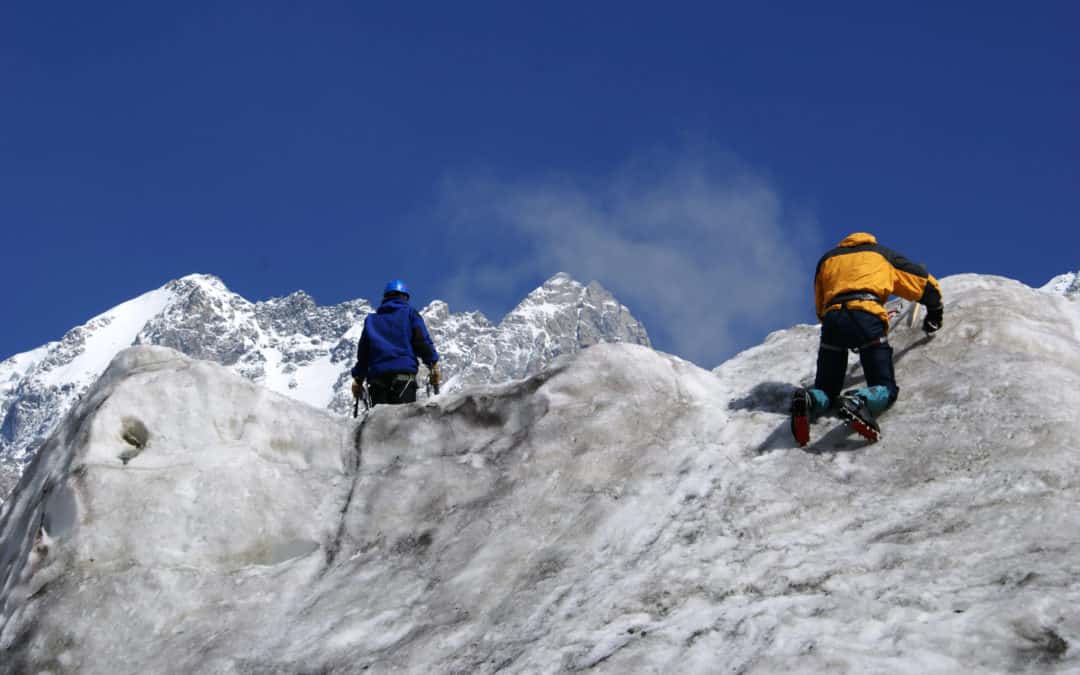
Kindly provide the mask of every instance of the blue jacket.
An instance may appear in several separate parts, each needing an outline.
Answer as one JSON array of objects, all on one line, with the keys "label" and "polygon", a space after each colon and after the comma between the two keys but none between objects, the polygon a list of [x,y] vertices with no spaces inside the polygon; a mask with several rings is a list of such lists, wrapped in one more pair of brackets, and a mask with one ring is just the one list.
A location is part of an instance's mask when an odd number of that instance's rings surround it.
[{"label": "blue jacket", "polygon": [[361,380],[389,373],[416,373],[418,369],[418,356],[429,367],[438,361],[438,355],[422,317],[404,298],[385,298],[377,311],[366,317],[357,352],[357,362],[351,372],[354,378]]}]

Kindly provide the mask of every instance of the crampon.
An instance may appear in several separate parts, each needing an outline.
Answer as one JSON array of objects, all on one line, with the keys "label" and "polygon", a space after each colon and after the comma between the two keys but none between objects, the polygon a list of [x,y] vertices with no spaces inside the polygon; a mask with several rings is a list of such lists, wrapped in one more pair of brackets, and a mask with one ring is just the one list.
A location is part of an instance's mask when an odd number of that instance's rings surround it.
[{"label": "crampon", "polygon": [[869,409],[865,400],[861,397],[854,395],[844,395],[841,399],[840,415],[848,422],[852,429],[865,438],[872,442],[877,442],[881,437],[881,430]]},{"label": "crampon", "polygon": [[793,392],[790,409],[791,418],[790,423],[793,436],[800,447],[805,447],[810,441],[810,425],[809,414],[811,405],[810,394],[804,389],[798,389]]}]

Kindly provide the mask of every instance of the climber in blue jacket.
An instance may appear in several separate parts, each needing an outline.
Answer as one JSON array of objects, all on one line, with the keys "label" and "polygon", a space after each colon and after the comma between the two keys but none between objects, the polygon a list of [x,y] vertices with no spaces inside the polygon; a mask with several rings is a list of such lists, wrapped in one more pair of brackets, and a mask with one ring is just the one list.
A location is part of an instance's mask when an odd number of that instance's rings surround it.
[{"label": "climber in blue jacket", "polygon": [[377,311],[367,316],[357,350],[357,362],[351,371],[353,379],[352,392],[358,400],[362,394],[363,383],[366,379],[372,404],[392,404],[408,403],[416,401],[418,360],[422,360],[429,369],[429,381],[437,392],[441,377],[438,361],[439,357],[422,316],[409,304],[410,292],[402,280],[393,280],[386,285],[381,303]]}]

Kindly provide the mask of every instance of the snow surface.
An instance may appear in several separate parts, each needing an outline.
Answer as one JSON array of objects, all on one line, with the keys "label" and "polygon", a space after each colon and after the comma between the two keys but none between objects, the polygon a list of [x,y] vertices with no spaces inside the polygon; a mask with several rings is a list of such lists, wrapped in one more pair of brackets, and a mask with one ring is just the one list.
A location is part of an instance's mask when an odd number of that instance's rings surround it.
[{"label": "snow surface", "polygon": [[1052,279],[1039,290],[1059,295],[1075,296],[1080,293],[1080,280],[1076,272],[1072,272],[1059,275]]},{"label": "snow surface", "polygon": [[[18,354],[0,363],[0,419],[6,418],[8,409],[15,399],[14,394],[20,383],[37,365],[42,360],[47,356],[50,350],[56,343],[49,343],[28,352]],[[0,499],[4,495],[4,491],[0,490]]]},{"label": "snow surface", "polygon": [[165,289],[157,289],[126,302],[96,317],[87,323],[86,327],[92,334],[79,354],[71,361],[60,367],[48,369],[41,379],[46,386],[60,386],[69,381],[92,380],[101,374],[119,351],[131,346],[148,320],[162,311],[173,298],[173,293]]},{"label": "snow surface", "polygon": [[50,343],[30,351],[18,354],[0,363],[0,392],[7,393],[7,388],[23,376],[48,354],[49,349],[54,343]]},{"label": "snow surface", "polygon": [[920,673],[1080,672],[1080,457],[1075,416],[1080,390],[1080,335],[1070,319],[1076,303],[1002,278],[967,275],[943,279],[946,325],[931,341],[901,320],[892,334],[902,398],[883,419],[884,440],[869,446],[827,417],[814,425],[811,447],[793,447],[784,412],[791,387],[812,379],[818,328],[802,325],[778,333],[711,372],[637,345],[597,345],[521,382],[469,389],[409,406],[377,407],[360,425],[276,395],[221,368],[159,347],[124,351],[41,450],[0,520],[0,667],[3,672],[160,673],[430,672],[435,673]]}]

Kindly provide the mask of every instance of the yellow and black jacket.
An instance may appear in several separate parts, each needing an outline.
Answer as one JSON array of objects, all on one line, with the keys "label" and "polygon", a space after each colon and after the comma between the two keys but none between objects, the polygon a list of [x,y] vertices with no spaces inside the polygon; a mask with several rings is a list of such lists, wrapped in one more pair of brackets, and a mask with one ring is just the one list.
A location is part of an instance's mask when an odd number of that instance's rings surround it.
[{"label": "yellow and black jacket", "polygon": [[855,233],[848,236],[835,248],[825,254],[818,263],[815,275],[815,298],[816,312],[819,320],[829,312],[845,306],[878,315],[888,326],[888,316],[884,304],[891,294],[908,300],[917,301],[931,308],[939,307],[942,303],[940,287],[936,279],[927,272],[924,266],[912,262],[903,256],[878,244],[874,236],[867,233]]}]

